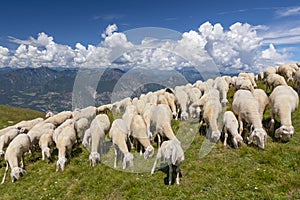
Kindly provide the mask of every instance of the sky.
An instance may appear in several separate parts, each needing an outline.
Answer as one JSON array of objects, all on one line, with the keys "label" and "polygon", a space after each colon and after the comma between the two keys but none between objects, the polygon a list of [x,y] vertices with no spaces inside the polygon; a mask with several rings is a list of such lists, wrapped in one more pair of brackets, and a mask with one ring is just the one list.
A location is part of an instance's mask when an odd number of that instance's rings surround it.
[{"label": "sky", "polygon": [[171,69],[175,67],[182,67],[199,65],[210,59],[223,71],[240,70],[257,71],[267,67],[287,63],[300,62],[300,2],[295,0],[281,1],[275,0],[271,1],[265,0],[238,1],[234,0],[223,1],[212,0],[208,1],[190,0],[183,1],[165,0],[113,0],[109,1],[93,0],[75,0],[71,1],[61,0],[42,1],[32,0],[23,1],[9,0],[1,0],[0,15],[0,67],[38,67],[42,66],[55,67],[105,67],[109,66],[124,67],[141,67],[159,69]]}]

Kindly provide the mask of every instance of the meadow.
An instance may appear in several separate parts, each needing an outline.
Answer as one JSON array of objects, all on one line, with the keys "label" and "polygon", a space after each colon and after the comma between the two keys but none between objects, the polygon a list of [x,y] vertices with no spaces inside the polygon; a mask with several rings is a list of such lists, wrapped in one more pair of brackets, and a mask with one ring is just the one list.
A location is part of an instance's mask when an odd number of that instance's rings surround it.
[{"label": "meadow", "polygon": [[[26,155],[25,163],[27,172],[18,182],[11,183],[9,176],[5,183],[0,186],[0,199],[79,199],[83,200],[98,199],[273,199],[300,199],[300,113],[299,109],[291,115],[296,134],[286,144],[274,140],[270,133],[264,150],[260,150],[254,145],[246,145],[237,149],[223,146],[222,142],[218,142],[206,156],[201,156],[201,147],[204,143],[205,135],[199,133],[200,128],[196,121],[191,120],[184,122],[172,120],[172,128],[182,142],[185,150],[185,160],[181,167],[182,177],[179,185],[165,185],[166,173],[162,170],[158,170],[152,176],[150,172],[154,158],[147,160],[135,153],[134,168],[123,171],[112,167],[113,152],[109,151],[102,159],[102,163],[92,168],[88,160],[89,151],[80,144],[73,149],[73,157],[66,167],[64,172],[54,172],[57,158],[57,150],[53,149],[53,159],[41,161],[41,152],[37,152],[34,156]],[[22,120],[42,116],[40,112],[4,106],[0,106],[0,128]],[[267,131],[270,119],[268,107],[263,118]],[[0,162],[0,177],[2,178],[5,168],[3,157]],[[230,102],[234,91],[230,90],[228,97]],[[261,83],[259,87],[264,88]]]}]

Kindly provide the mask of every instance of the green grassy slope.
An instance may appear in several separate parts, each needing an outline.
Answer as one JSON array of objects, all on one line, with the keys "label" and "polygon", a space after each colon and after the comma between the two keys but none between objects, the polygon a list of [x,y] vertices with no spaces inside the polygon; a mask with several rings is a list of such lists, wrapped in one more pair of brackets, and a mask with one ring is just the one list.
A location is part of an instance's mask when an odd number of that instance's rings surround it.
[{"label": "green grassy slope", "polygon": [[[135,168],[143,167],[149,172],[145,173],[133,173],[115,170],[111,167],[113,162],[109,155],[114,153],[110,152],[102,158],[103,162],[94,168],[90,167],[88,160],[89,152],[80,145],[73,150],[73,157],[64,172],[55,172],[56,155],[52,161],[42,161],[40,152],[36,153],[35,159],[26,154],[26,166],[27,174],[19,181],[12,184],[8,178],[5,184],[0,185],[0,199],[7,199],[122,199],[245,199],[300,199],[300,118],[299,108],[293,115],[293,124],[295,128],[295,136],[287,143],[273,142],[271,137],[268,138],[265,151],[259,150],[254,146],[244,146],[238,149],[226,148],[219,142],[207,156],[200,158],[200,149],[204,139],[204,135],[196,134],[194,140],[185,152],[185,160],[181,167],[182,173],[181,184],[169,186],[164,184],[165,173],[157,170],[154,175],[150,175],[150,170],[153,160],[145,161],[135,153]],[[187,135],[191,133],[189,127],[190,123],[173,121],[172,125],[175,132],[182,127]],[[4,171],[4,164],[3,159],[0,163],[0,179]],[[269,120],[268,110],[264,117],[265,121]],[[233,90],[228,95],[232,96]]]}]

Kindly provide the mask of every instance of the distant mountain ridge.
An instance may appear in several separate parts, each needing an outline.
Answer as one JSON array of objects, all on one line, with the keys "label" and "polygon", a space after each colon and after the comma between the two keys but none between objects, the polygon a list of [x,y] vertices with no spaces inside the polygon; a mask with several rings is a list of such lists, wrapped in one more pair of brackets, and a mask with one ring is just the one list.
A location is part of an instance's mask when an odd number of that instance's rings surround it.
[{"label": "distant mountain ridge", "polygon": [[[187,67],[170,71],[144,70],[129,71],[131,69],[118,69],[114,68],[98,69],[60,68],[50,68],[46,67],[32,68],[12,68],[7,67],[3,68],[0,68],[0,104],[28,108],[41,111],[53,110],[52,111],[72,110],[72,95],[74,83],[79,70],[84,74],[83,81],[88,83],[89,80],[95,78],[94,75],[100,72],[102,75],[95,90],[91,89],[90,94],[95,93],[95,104],[100,105],[111,102],[111,95],[116,85],[123,75],[126,74],[127,78],[133,83],[138,82],[142,82],[145,76],[152,78],[153,83],[160,78],[162,81],[172,85],[179,83],[174,74],[179,73],[185,78],[187,82],[193,83],[197,80],[202,79],[201,75],[194,67]],[[164,85],[148,84],[133,92],[132,96],[138,96],[142,93],[159,89]],[[126,90],[126,85],[124,86]]]}]

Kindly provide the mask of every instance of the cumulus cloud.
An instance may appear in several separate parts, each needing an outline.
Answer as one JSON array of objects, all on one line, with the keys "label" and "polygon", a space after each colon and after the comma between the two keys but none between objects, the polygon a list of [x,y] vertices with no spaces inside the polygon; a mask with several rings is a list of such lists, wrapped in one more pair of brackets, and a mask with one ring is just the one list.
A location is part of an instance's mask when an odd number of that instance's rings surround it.
[{"label": "cumulus cloud", "polygon": [[[37,38],[30,37],[28,40],[22,40],[10,37],[10,41],[19,44],[18,48],[14,50],[10,50],[0,46],[0,66],[25,67],[38,67],[42,66],[55,67],[106,67],[110,66],[119,67],[136,67],[158,69],[172,69],[176,67],[197,66],[203,65],[209,61],[213,62],[221,71],[241,70],[252,71],[257,71],[270,65],[287,62],[290,55],[288,52],[279,51],[273,44],[267,46],[263,35],[257,33],[257,30],[269,30],[264,26],[255,26],[245,23],[236,23],[231,25],[227,31],[220,23],[213,24],[206,22],[196,30],[191,30],[183,33],[179,33],[179,39],[160,39],[153,36],[142,39],[139,43],[129,41],[126,33],[118,32],[118,27],[114,24],[108,26],[102,35],[103,39],[99,46],[89,45],[85,46],[80,43],[75,44],[75,48],[71,48],[70,46],[56,43],[53,37],[43,32],[38,34]],[[271,38],[272,34],[265,38]]]}]

